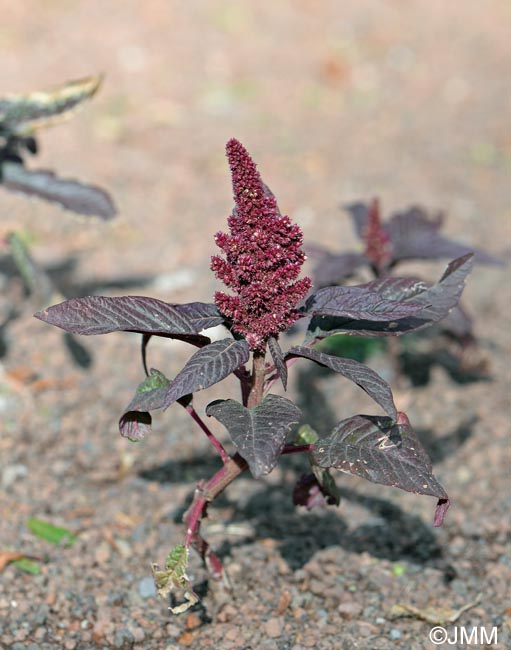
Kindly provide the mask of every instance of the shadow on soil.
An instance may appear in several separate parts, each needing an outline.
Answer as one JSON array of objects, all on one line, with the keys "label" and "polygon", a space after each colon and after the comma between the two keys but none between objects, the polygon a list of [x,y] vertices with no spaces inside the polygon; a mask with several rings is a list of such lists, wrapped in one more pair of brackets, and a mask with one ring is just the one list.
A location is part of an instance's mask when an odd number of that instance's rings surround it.
[{"label": "shadow on soil", "polygon": [[[275,486],[254,482],[254,487],[241,503],[229,498],[229,489],[215,501],[214,508],[226,508],[235,513],[229,524],[249,524],[254,532],[252,536],[236,542],[225,542],[218,551],[220,555],[228,555],[232,547],[267,538],[278,540],[282,556],[295,571],[309,561],[316,552],[330,546],[340,546],[350,552],[362,553],[366,552],[377,558],[395,561],[406,559],[420,565],[432,565],[445,571],[447,579],[451,579],[450,567],[446,567],[442,557],[442,551],[431,525],[423,522],[418,516],[405,512],[399,506],[387,499],[360,494],[351,488],[341,487],[341,512],[343,500],[358,504],[371,514],[371,518],[358,526],[350,526],[337,508],[330,506],[308,512],[292,503],[294,480],[288,477],[281,485]],[[209,455],[189,462],[172,461],[139,473],[143,479],[165,483],[175,483],[188,482],[211,476],[220,466],[217,458]],[[305,457],[300,463],[296,457],[284,459],[288,476],[291,468],[295,470],[296,480],[306,469]],[[175,514],[174,519],[179,524],[193,496],[193,489],[186,500]]]},{"label": "shadow on soil", "polygon": [[428,385],[431,378],[431,374],[435,367],[440,367],[447,373],[452,381],[460,385],[491,380],[486,366],[486,362],[480,351],[474,347],[473,351],[478,357],[470,366],[465,362],[463,356],[452,351],[447,348],[437,348],[430,352],[425,353],[404,351],[400,356],[399,361],[402,373],[407,376],[414,387],[420,387]]},{"label": "shadow on soil", "polygon": [[[325,396],[324,384],[319,383],[332,376],[332,372],[320,366],[310,364],[306,369],[302,369],[298,374],[297,382],[298,396],[297,403],[303,414],[303,420],[314,424],[314,428],[321,437],[326,436],[334,429],[339,420]],[[433,463],[438,462],[455,452],[472,435],[474,426],[477,421],[477,416],[472,416],[460,424],[455,430],[441,437],[437,437],[433,430],[423,429],[416,429],[417,434]]]},{"label": "shadow on soil", "polygon": [[336,511],[326,508],[316,512],[301,512],[291,503],[292,484],[287,489],[266,488],[253,496],[244,508],[236,510],[236,518],[242,521],[250,521],[256,532],[255,539],[272,538],[279,540],[281,553],[291,568],[298,569],[311,559],[316,552],[330,546],[339,546],[350,552],[361,553],[366,552],[375,557],[394,561],[406,559],[420,565],[434,563],[441,558],[441,550],[430,527],[424,524],[419,517],[407,513],[386,499],[364,496],[348,488],[340,489],[342,510],[342,500],[358,503],[373,515],[370,520],[354,528],[349,526],[345,518]]},{"label": "shadow on soil", "polygon": [[[98,294],[104,291],[136,289],[145,286],[155,279],[151,276],[140,276],[126,277],[86,283],[73,282],[73,275],[78,261],[74,258],[70,258],[57,265],[49,267],[39,267],[30,257],[30,277],[24,277],[23,282],[25,286],[26,308],[35,311],[45,306],[50,302],[59,302],[53,296],[70,297],[81,297]],[[93,362],[93,356],[85,346],[72,334],[65,332],[62,336],[63,342],[73,363],[82,368],[89,368]],[[0,325],[0,359],[8,355],[8,338],[6,334],[9,324],[25,313],[24,305],[20,304],[17,308],[13,307],[8,316]],[[20,272],[12,257],[8,255],[0,258],[0,274],[11,280],[20,276]]]},{"label": "shadow on soil", "polygon": [[159,465],[140,471],[139,476],[145,480],[163,483],[186,483],[191,482],[196,483],[201,479],[211,477],[222,465],[218,457],[210,455],[204,455],[199,457],[185,460],[171,460]]},{"label": "shadow on soil", "polygon": [[[348,487],[340,487],[341,510],[329,507],[308,512],[292,504],[294,481],[307,471],[307,460],[299,455],[284,457],[280,462],[287,478],[281,485],[273,486],[260,482],[240,501],[230,500],[228,490],[215,501],[215,507],[229,509],[235,513],[231,524],[249,523],[255,534],[239,542],[225,542],[219,552],[228,556],[231,547],[266,538],[278,539],[281,553],[292,569],[300,568],[319,550],[332,546],[339,546],[352,553],[368,553],[377,558],[397,561],[405,559],[420,565],[434,566],[442,570],[447,582],[455,577],[454,570],[445,561],[432,526],[417,516],[406,512],[392,501],[384,498],[363,495]],[[320,383],[329,373],[322,368],[312,364],[297,375],[298,403],[306,421],[313,422],[319,435],[327,435],[337,423],[337,418],[330,406]],[[143,479],[167,483],[194,482],[212,475],[221,465],[215,456],[203,456],[189,461],[170,461],[139,473]],[[460,424],[455,430],[439,437],[431,430],[419,430],[418,435],[433,463],[437,463],[455,452],[471,437],[477,419],[473,417]],[[357,526],[350,525],[341,514],[343,500],[359,505],[371,514],[370,518]],[[175,515],[176,522],[180,522],[193,496],[191,491],[189,497]],[[435,504],[432,500],[432,517]]]},{"label": "shadow on soil", "polygon": [[456,453],[459,448],[464,445],[469,438],[473,435],[475,426],[479,418],[475,415],[462,422],[456,429],[439,438],[432,429],[417,429],[417,434],[433,465]]},{"label": "shadow on soil", "polygon": [[117,278],[99,279],[93,282],[78,282],[72,278],[78,264],[77,258],[69,258],[58,265],[54,265],[45,269],[52,282],[60,291],[64,295],[70,297],[82,297],[97,294],[102,291],[121,290],[128,290],[145,287],[154,280],[154,276],[125,276]]},{"label": "shadow on soil", "polygon": [[[402,340],[388,340],[335,335],[322,341],[322,351],[333,355],[351,359],[371,365],[371,359],[376,354],[383,355],[387,366],[397,375],[396,380],[406,377],[413,387],[421,387],[429,385],[434,368],[442,368],[454,383],[462,385],[477,382],[491,380],[488,358],[483,349],[488,345],[488,341],[476,340],[464,345],[453,337],[433,329],[423,333],[409,335]],[[323,368],[323,377],[330,372]]]}]

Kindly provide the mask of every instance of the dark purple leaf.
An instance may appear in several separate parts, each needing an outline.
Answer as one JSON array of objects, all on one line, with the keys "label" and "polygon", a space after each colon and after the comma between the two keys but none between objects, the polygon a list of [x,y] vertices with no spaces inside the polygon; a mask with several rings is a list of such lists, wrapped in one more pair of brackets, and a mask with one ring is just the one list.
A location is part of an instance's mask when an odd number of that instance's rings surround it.
[{"label": "dark purple leaf", "polygon": [[320,288],[340,284],[347,278],[351,277],[359,267],[369,264],[364,254],[354,253],[332,254],[327,251],[323,251],[322,255],[317,255],[318,247],[311,249],[311,256],[320,257],[314,269],[314,285]]},{"label": "dark purple leaf", "polygon": [[286,391],[287,385],[288,371],[287,366],[285,362],[283,353],[278,342],[275,338],[271,337],[268,340],[268,345],[275,367],[276,371],[282,382],[283,386]]},{"label": "dark purple leaf", "polygon": [[122,436],[134,442],[141,440],[152,431],[152,418],[149,412],[127,411],[121,417],[119,421],[119,429]]},{"label": "dark purple leaf", "polygon": [[330,474],[328,469],[325,469],[313,464],[313,473],[302,475],[295,485],[293,492],[293,504],[305,506],[309,510],[319,506],[330,505],[339,505],[340,501],[340,494],[333,478]]},{"label": "dark purple leaf", "polygon": [[109,195],[103,190],[96,186],[83,184],[75,180],[58,178],[53,172],[44,170],[32,171],[25,169],[22,164],[12,163],[7,162],[2,165],[2,184],[6,189],[28,195],[36,196],[45,200],[56,203],[66,209],[85,216],[96,216],[107,220],[112,218],[118,213]]},{"label": "dark purple leaf", "polygon": [[241,365],[247,362],[249,358],[249,348],[246,340],[235,340],[227,338],[210,344],[203,347],[194,354],[166,389],[164,404],[165,409],[183,396],[205,389],[219,382],[236,370]]},{"label": "dark purple leaf", "polygon": [[304,506],[308,510],[326,505],[326,500],[318,481],[313,473],[302,475],[298,480],[293,489],[293,505]]},{"label": "dark purple leaf", "polygon": [[430,217],[425,210],[417,206],[412,206],[404,212],[394,214],[385,224],[386,231],[391,237],[396,246],[407,245],[417,249],[420,254],[420,241],[422,237],[426,237],[425,242],[430,233],[438,233],[443,225],[444,219],[442,214],[438,213],[434,217]]},{"label": "dark purple leaf", "polygon": [[334,371],[342,375],[355,383],[361,388],[373,399],[378,403],[389,416],[395,419],[397,416],[397,412],[390,387],[376,372],[363,364],[354,360],[338,357],[300,346],[295,346],[290,349],[286,355],[286,360],[295,357],[301,357],[309,359]]},{"label": "dark purple leaf", "polygon": [[248,464],[251,472],[256,479],[267,474],[274,468],[284,447],[287,435],[292,424],[299,422],[301,415],[300,409],[289,400],[283,397],[269,394],[258,405],[250,409],[233,400],[217,400],[209,404],[206,409],[207,416],[213,416],[223,424],[228,431],[238,451]]},{"label": "dark purple leaf", "polygon": [[385,229],[391,238],[393,249],[394,260],[417,259],[451,259],[463,256],[472,251],[475,255],[475,263],[502,265],[502,261],[479,249],[458,243],[439,234],[439,230],[443,222],[441,215],[430,219],[424,210],[418,207],[413,207],[403,213],[395,214],[385,225]]},{"label": "dark purple leaf", "polygon": [[387,417],[359,415],[344,420],[339,423],[330,436],[318,440],[312,453],[316,463],[324,468],[333,468],[362,477],[375,483],[392,486],[414,493],[435,496],[440,500],[434,525],[440,525],[441,515],[445,514],[448,497],[443,488],[432,474],[432,464],[404,413],[400,413],[397,422]]},{"label": "dark purple leaf", "polygon": [[119,427],[121,435],[134,441],[140,440],[151,431],[151,425],[152,419],[149,411],[159,409],[164,407],[166,391],[170,383],[169,379],[164,376],[161,372],[155,369],[151,369],[149,375],[138,387],[135,395],[121,417],[119,423]]},{"label": "dark purple leaf", "polygon": [[152,368],[149,374],[145,379],[137,388],[135,395],[126,409],[126,411],[150,411],[164,408],[164,404],[166,392],[171,383],[171,381],[157,369]]},{"label": "dark purple leaf", "polygon": [[89,335],[96,335],[119,331],[127,331],[179,338],[198,342],[202,344],[209,342],[207,337],[199,336],[198,332],[204,327],[222,317],[198,313],[204,311],[209,312],[210,305],[199,303],[192,303],[181,305],[172,304],[148,297],[134,296],[116,297],[90,296],[83,298],[69,300],[51,307],[34,315],[39,319],[76,334]]},{"label": "dark purple leaf", "polygon": [[459,305],[456,305],[450,312],[439,324],[443,332],[456,338],[461,339],[471,339],[473,335],[472,332],[472,319],[468,313]]},{"label": "dark purple leaf", "polygon": [[412,321],[415,317],[419,320],[425,321],[420,327],[428,326],[431,322],[437,322],[445,317],[458,302],[464,289],[466,276],[472,271],[474,261],[472,252],[465,255],[450,262],[447,267],[439,282],[421,293],[413,296],[413,302],[423,304],[425,308],[419,315],[411,317]]},{"label": "dark purple leaf", "polygon": [[364,231],[367,225],[369,212],[369,204],[361,202],[358,202],[350,204],[344,206],[345,210],[350,214],[356,232],[360,239],[363,239]]},{"label": "dark purple leaf", "polygon": [[463,291],[465,279],[472,269],[473,265],[473,255],[469,254],[450,263],[439,282],[421,293],[416,293],[420,286],[415,279],[411,281],[391,278],[379,279],[362,286],[367,290],[375,289],[393,295],[401,287],[404,297],[413,293],[413,305],[422,305],[422,309],[405,318],[395,319],[390,318],[386,321],[376,322],[363,319],[359,320],[326,316],[314,316],[309,323],[307,341],[319,340],[333,334],[340,333],[377,337],[393,335],[397,336],[422,329],[442,320],[457,303]]},{"label": "dark purple leaf", "polygon": [[334,286],[321,289],[307,299],[305,307],[306,312],[312,315],[327,316],[357,320],[380,321],[386,322],[390,320],[400,319],[423,310],[423,305],[409,302],[390,300],[376,291],[371,290],[369,284],[354,286]]},{"label": "dark purple leaf", "polygon": [[431,285],[418,278],[412,277],[398,277],[386,275],[378,278],[362,285],[369,290],[377,293],[387,300],[393,300],[399,302],[410,300],[414,302],[421,302],[415,300],[415,297],[427,290]]},{"label": "dark purple leaf", "polygon": [[192,302],[176,305],[174,305],[181,315],[185,316],[194,327],[196,332],[223,324],[225,319],[219,311],[215,303]]},{"label": "dark purple leaf", "polygon": [[[224,319],[215,304],[195,302],[178,305],[174,305],[182,315],[186,315],[197,331],[214,327],[223,323]],[[201,335],[193,335],[172,336],[175,338],[199,347],[209,343],[210,339]],[[142,338],[141,353],[144,370],[148,375],[147,366],[147,346],[153,334],[144,333]]]},{"label": "dark purple leaf", "polygon": [[440,498],[437,503],[435,511],[434,522],[434,527],[438,527],[442,525],[446,514],[450,506],[450,500],[447,498]]}]

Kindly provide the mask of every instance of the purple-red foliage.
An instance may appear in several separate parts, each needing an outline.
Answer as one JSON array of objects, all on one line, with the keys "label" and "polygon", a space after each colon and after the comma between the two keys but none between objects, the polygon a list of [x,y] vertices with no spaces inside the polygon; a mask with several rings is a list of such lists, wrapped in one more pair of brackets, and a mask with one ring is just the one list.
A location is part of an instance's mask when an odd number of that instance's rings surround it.
[{"label": "purple-red foliage", "polygon": [[[372,282],[350,287],[328,286],[309,296],[304,305],[298,305],[310,290],[310,278],[298,278],[304,259],[301,229],[280,213],[275,198],[260,177],[253,161],[240,143],[233,139],[227,143],[227,155],[232,175],[235,208],[228,221],[230,232],[216,234],[216,242],[223,254],[212,257],[211,268],[233,293],[216,292],[215,304],[199,302],[177,304],[143,296],[92,296],[69,300],[36,313],[37,318],[74,334],[90,335],[121,331],[142,333],[142,359],[146,374],[118,422],[122,435],[136,442],[151,432],[151,411],[164,410],[177,402],[183,406],[217,451],[223,465],[209,480],[200,482],[184,518],[186,533],[185,544],[176,546],[167,557],[165,571],[153,570],[159,594],[166,598],[174,587],[184,591],[185,602],[171,610],[178,614],[198,601],[185,571],[189,547],[196,548],[215,579],[222,579],[221,562],[200,533],[201,521],[206,517],[209,504],[240,474],[248,469],[256,479],[270,472],[283,454],[308,453],[312,472],[300,481],[294,493],[294,501],[309,508],[324,503],[339,504],[339,494],[329,470],[335,469],[414,493],[434,496],[438,499],[434,525],[440,525],[449,505],[448,495],[432,473],[431,463],[406,415],[398,412],[389,385],[371,369],[352,359],[344,359],[312,348],[319,341],[337,333],[373,336],[396,336],[418,330],[444,319],[458,302],[472,264],[472,253],[451,261],[439,282],[430,287],[413,279],[382,275]],[[316,363],[355,383],[384,410],[385,415],[356,415],[341,420],[332,431],[316,436],[315,443],[292,431],[305,415],[290,399],[268,392],[279,377],[286,389],[289,368],[298,360]],[[361,265],[386,265],[388,245],[392,243],[393,261],[408,258],[427,238],[436,255],[460,247],[436,236],[437,225],[415,213],[406,218],[397,217],[387,228],[380,223],[377,203],[368,216],[365,206],[354,208],[358,234],[366,238],[367,254],[350,254],[341,259],[341,267],[348,276]],[[146,363],[146,347],[153,335],[185,341],[199,348],[172,379]],[[204,414],[217,420],[227,431],[235,451],[226,449],[193,405],[193,395],[220,382],[233,374],[240,383],[241,400],[217,399],[207,405]],[[303,343],[283,351],[276,338],[299,318],[310,319]],[[221,325],[227,329],[225,338],[213,342],[204,330]],[[271,360],[265,361],[267,344]]]},{"label": "purple-red foliage", "polygon": [[308,277],[297,279],[306,256],[302,249],[302,231],[286,216],[281,216],[275,198],[262,181],[255,164],[246,150],[237,139],[232,139],[227,143],[226,150],[232,177],[235,208],[228,220],[230,234],[220,232],[216,234],[215,241],[226,257],[212,256],[211,268],[216,275],[236,295],[229,295],[220,290],[215,293],[215,302],[222,313],[233,321],[233,330],[245,337],[251,349],[262,351],[268,339],[286,330],[298,317],[297,305],[305,297],[311,286],[311,281]]}]

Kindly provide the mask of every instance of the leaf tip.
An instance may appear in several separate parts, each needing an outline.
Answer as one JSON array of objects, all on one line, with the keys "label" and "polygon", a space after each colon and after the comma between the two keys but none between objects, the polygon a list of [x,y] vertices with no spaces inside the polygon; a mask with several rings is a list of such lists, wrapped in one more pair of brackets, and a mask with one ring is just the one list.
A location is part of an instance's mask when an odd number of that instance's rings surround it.
[{"label": "leaf tip", "polygon": [[398,425],[407,426],[411,426],[410,423],[408,416],[403,412],[397,412],[397,415],[396,422]]},{"label": "leaf tip", "polygon": [[450,500],[447,498],[440,498],[437,503],[434,519],[434,527],[440,527],[444,520],[446,513],[450,506]]},{"label": "leaf tip", "polygon": [[151,430],[152,418],[149,412],[130,410],[124,413],[119,420],[119,431],[122,436],[128,439],[132,442],[140,442]]},{"label": "leaf tip", "polygon": [[48,310],[47,309],[45,310],[41,310],[32,315],[34,316],[34,317],[42,321],[47,321],[48,314]]}]

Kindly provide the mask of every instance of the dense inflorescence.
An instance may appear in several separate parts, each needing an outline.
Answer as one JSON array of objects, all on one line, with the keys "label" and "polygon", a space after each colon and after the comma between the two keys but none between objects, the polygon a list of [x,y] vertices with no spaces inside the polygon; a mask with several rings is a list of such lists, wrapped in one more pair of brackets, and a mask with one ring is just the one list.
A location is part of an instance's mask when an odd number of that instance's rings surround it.
[{"label": "dense inflorescence", "polygon": [[302,231],[286,216],[281,216],[275,197],[262,181],[255,164],[246,150],[237,140],[231,138],[226,147],[227,157],[231,172],[235,206],[233,213],[228,219],[230,234],[220,232],[216,234],[215,241],[226,257],[213,256],[211,266],[216,275],[236,295],[229,295],[221,291],[215,292],[215,302],[222,313],[233,321],[233,330],[244,336],[252,350],[263,351],[268,339],[284,331],[298,318],[297,305],[305,296],[311,287],[311,280],[307,277],[298,279],[305,256],[302,247]]},{"label": "dense inflorescence", "polygon": [[383,229],[381,221],[379,200],[375,198],[370,204],[368,212],[368,222],[363,232],[363,236],[366,246],[365,255],[378,271],[385,269],[392,260],[393,253],[391,239],[387,232]]}]

